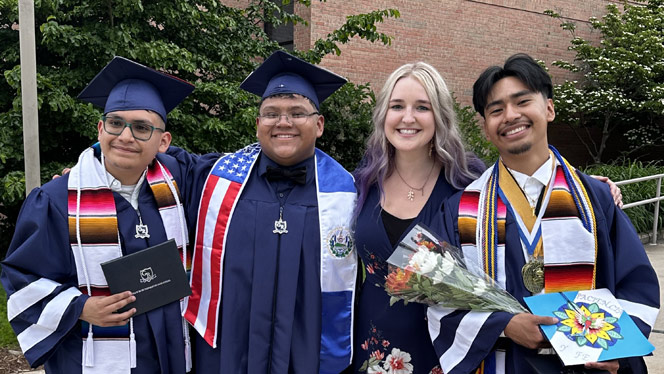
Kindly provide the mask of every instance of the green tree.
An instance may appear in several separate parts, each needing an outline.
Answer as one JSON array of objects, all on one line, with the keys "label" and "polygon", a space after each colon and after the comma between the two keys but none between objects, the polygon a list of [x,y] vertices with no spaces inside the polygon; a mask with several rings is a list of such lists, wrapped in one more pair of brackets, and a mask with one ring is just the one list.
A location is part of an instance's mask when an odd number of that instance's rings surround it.
[{"label": "green tree", "polygon": [[499,157],[498,149],[487,139],[481,126],[478,121],[477,113],[471,106],[462,106],[454,97],[454,108],[457,118],[459,129],[468,151],[472,152],[480,158],[487,165],[493,165]]},{"label": "green tree", "polygon": [[[77,94],[114,55],[124,56],[174,74],[197,85],[194,93],[169,115],[168,129],[173,132],[173,143],[194,152],[229,151],[254,141],[258,98],[239,89],[239,85],[261,60],[280,47],[265,34],[262,25],[306,22],[299,17],[282,10],[283,6],[267,0],[253,0],[244,8],[224,6],[217,0],[92,0],[84,2],[72,0],[36,0],[35,12],[42,182],[49,181],[50,175],[75,162],[80,151],[96,140],[96,124],[101,114],[97,109],[76,99]],[[6,250],[24,193],[18,22],[18,0],[0,0],[0,71],[4,77],[0,83],[0,211],[0,248],[0,253]],[[326,138],[321,144],[349,168],[353,167],[370,126],[371,93],[366,87],[349,84],[320,109],[327,116],[326,130],[342,141],[343,146]],[[328,53],[340,54],[339,46],[354,37],[390,44],[390,37],[376,30],[376,25],[386,18],[399,16],[398,10],[388,9],[347,17],[346,23],[315,43],[312,49],[295,53],[316,64]],[[294,0],[309,7],[311,0]]]},{"label": "green tree", "polygon": [[[590,26],[593,32],[599,32],[600,39],[598,43],[578,37],[575,33],[576,27],[573,22],[562,22],[561,27],[573,34],[570,49],[576,53],[574,61],[554,61],[553,65],[581,75],[580,81],[569,81],[555,88],[556,122],[573,126],[595,163],[602,162],[608,139],[616,135],[625,136],[626,152],[664,144],[664,24],[664,0],[639,0],[645,4],[634,5],[625,1],[619,6],[614,4],[607,5],[607,14],[600,19],[590,18]],[[598,139],[581,135],[593,128],[599,128],[601,135]],[[546,11],[551,17],[561,18],[559,14],[552,11]]]}]

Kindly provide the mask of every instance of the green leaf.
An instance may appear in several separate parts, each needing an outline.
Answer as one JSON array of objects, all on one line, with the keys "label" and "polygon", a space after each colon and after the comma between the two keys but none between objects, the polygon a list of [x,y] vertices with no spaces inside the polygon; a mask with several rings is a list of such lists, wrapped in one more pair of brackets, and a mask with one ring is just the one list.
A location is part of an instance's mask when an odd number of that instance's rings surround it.
[{"label": "green leaf", "polygon": [[561,311],[554,311],[553,314],[558,318],[561,320],[569,319],[566,313]]},{"label": "green leaf", "polygon": [[579,347],[583,346],[588,342],[586,338],[583,336],[577,336],[576,338],[576,342]]},{"label": "green leaf", "polygon": [[594,303],[588,306],[588,310],[592,313],[598,313],[600,309],[596,303]]},{"label": "green leaf", "polygon": [[613,339],[619,340],[617,339],[623,339],[623,336],[617,332],[613,330],[608,330],[610,331],[606,331],[609,336]]},{"label": "green leaf", "polygon": [[558,325],[557,331],[566,332],[570,332],[572,327],[564,325],[560,325],[559,327]]},{"label": "green leaf", "polygon": [[603,348],[604,350],[608,350],[608,345],[606,340],[599,338],[598,338],[597,342],[599,346]]}]

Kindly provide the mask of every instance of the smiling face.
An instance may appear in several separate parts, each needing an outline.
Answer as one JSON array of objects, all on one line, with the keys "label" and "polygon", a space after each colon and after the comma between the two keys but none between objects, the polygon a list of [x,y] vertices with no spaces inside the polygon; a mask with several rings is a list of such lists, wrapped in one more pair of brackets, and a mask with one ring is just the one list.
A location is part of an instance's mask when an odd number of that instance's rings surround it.
[{"label": "smiling face", "polygon": [[390,97],[384,126],[387,139],[395,148],[397,152],[424,152],[428,154],[431,140],[435,132],[435,121],[431,103],[423,86],[417,79],[407,76],[399,80],[395,85]]},{"label": "smiling face", "polygon": [[[324,128],[324,116],[318,115],[305,116],[303,123],[289,123],[294,115],[307,115],[317,111],[310,101],[301,95],[294,94],[290,96],[278,96],[266,98],[261,105],[259,112],[261,116],[272,114],[280,115],[278,120],[272,120],[259,116],[256,121],[256,134],[263,152],[272,160],[278,164],[284,166],[294,165],[310,157],[314,154],[316,139],[322,135]],[[289,120],[284,116],[288,115]]]},{"label": "smiling face", "polygon": [[[145,169],[152,161],[158,152],[165,152],[170,144],[171,136],[168,132],[154,130],[150,139],[146,141],[135,140],[130,129],[125,127],[120,135],[113,135],[106,132],[102,121],[98,122],[98,138],[105,160],[105,169],[123,184],[128,185],[135,184]],[[141,122],[162,129],[166,128],[164,122],[158,114],[145,110],[133,110],[129,111],[119,111],[107,113],[106,117],[114,117],[130,123]]]},{"label": "smiling face", "polygon": [[548,157],[547,125],[555,118],[553,101],[544,97],[541,93],[532,91],[518,78],[509,76],[501,79],[494,84],[487,98],[487,104],[484,110],[484,129],[486,137],[497,147],[502,158],[507,160],[525,156]]}]

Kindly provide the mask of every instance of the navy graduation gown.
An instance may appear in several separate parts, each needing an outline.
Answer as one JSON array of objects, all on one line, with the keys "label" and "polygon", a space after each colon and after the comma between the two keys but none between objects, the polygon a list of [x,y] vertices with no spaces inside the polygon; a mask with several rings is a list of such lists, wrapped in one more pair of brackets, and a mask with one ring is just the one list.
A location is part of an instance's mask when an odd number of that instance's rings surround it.
[{"label": "navy graduation gown", "polygon": [[[656,275],[649,261],[638,236],[625,213],[616,207],[607,185],[583,174],[578,173],[587,191],[594,209],[597,228],[598,252],[597,256],[596,287],[609,289],[617,299],[622,299],[651,310],[659,309],[659,288]],[[488,354],[513,315],[502,312],[494,312],[487,318],[473,342],[464,351],[457,351],[459,363],[448,374],[471,373]],[[523,304],[523,297],[532,295],[524,288],[520,270],[525,263],[515,219],[508,210],[506,218],[506,289]],[[456,311],[441,318],[440,323],[440,332],[433,343],[439,357],[451,349],[455,334],[464,332],[458,329],[463,318],[471,312],[465,311]],[[458,229],[458,209],[461,192],[448,199],[444,215],[432,224],[443,233],[443,238],[460,248]],[[505,373],[529,373],[533,371],[523,359],[526,356],[537,354],[535,350],[530,350],[509,341],[506,356]],[[643,373],[648,372],[642,357],[620,359],[621,373]],[[630,315],[646,337],[653,327],[637,316]]]},{"label": "navy graduation gown", "polygon": [[[228,233],[224,266],[217,346],[214,350],[196,333],[195,338],[194,368],[197,372],[214,373],[318,373],[319,367],[321,328],[320,245],[318,210],[313,157],[294,167],[307,165],[306,185],[294,185],[288,194],[287,182],[268,182],[263,174],[267,165],[277,165],[262,154],[250,175],[235,208]],[[192,183],[187,206],[191,232],[195,232],[195,220],[204,183],[218,155],[192,156],[181,150],[171,147],[168,152],[191,162],[190,176]],[[279,235],[272,232],[282,204],[288,233]]]},{"label": "navy graduation gown", "polygon": [[[373,185],[368,192],[367,198],[357,219],[355,234],[356,246],[365,267],[366,277],[361,289],[356,309],[355,326],[355,342],[353,364],[355,372],[366,372],[368,361],[372,356],[379,359],[379,364],[382,368],[388,355],[403,357],[408,354],[415,374],[437,373],[438,358],[433,348],[428,332],[426,316],[426,304],[410,303],[406,306],[401,300],[390,306],[390,297],[383,288],[387,271],[387,260],[394,250],[390,242],[381,217],[380,196],[377,185]],[[416,223],[422,223],[428,226],[435,217],[439,216],[444,201],[457,190],[446,182],[444,171],[441,171],[433,191],[426,204],[407,230],[400,234],[401,239]]]},{"label": "navy graduation gown", "polygon": [[[62,292],[72,287],[78,288],[75,262],[69,240],[67,197],[68,174],[33,190],[23,204],[17,223],[17,227],[6,258],[2,263],[1,281],[9,297],[26,286],[43,278],[62,284],[47,296],[15,317],[10,323],[17,335],[37,322],[46,305]],[[174,302],[134,318],[134,331],[136,336],[137,366],[131,373],[185,373],[184,346],[179,302]],[[84,294],[73,299],[65,311],[55,330],[24,353],[26,358],[33,367],[44,364],[47,373],[81,373],[82,337],[87,336],[87,328],[82,328],[79,318],[88,295]],[[142,184],[139,196],[139,209],[144,224],[148,225],[150,239],[135,239],[135,226],[139,223],[138,216],[128,201],[117,193],[113,193],[116,205],[118,226],[123,254],[130,254],[167,240],[160,214],[147,181]],[[185,166],[169,156],[159,155],[157,157],[171,172],[182,189],[181,167]],[[95,355],[102,354],[98,350]]]}]

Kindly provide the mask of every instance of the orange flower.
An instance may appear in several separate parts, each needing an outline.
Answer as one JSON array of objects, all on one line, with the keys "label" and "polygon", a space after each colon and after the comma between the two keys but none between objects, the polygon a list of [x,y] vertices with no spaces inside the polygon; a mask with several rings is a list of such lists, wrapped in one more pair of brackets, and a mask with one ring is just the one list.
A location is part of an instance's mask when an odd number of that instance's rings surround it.
[{"label": "orange flower", "polygon": [[386,278],[386,287],[389,292],[396,292],[401,290],[408,289],[407,284],[411,277],[412,272],[403,270],[399,268],[394,271],[389,273]]},{"label": "orange flower", "polygon": [[424,240],[421,241],[416,244],[423,246],[424,246],[430,250],[430,251],[435,249],[436,247],[434,243],[430,241]]}]

